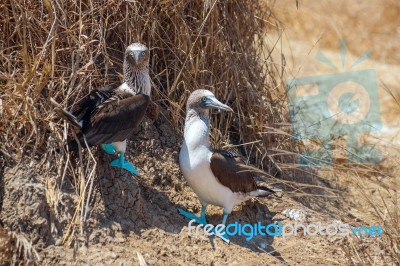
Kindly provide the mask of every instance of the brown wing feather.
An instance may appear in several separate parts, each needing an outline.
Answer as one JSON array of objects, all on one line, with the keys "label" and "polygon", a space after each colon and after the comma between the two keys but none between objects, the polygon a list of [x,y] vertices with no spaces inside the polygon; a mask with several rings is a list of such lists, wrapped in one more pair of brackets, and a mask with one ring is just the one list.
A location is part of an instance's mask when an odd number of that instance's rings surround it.
[{"label": "brown wing feather", "polygon": [[213,173],[220,183],[229,188],[234,192],[249,192],[257,190],[257,186],[254,180],[251,172],[247,171],[241,166],[245,165],[238,155],[231,152],[220,150],[214,150],[211,158],[210,165],[211,169]]},{"label": "brown wing feather", "polygon": [[89,94],[85,97],[81,99],[78,103],[73,106],[71,113],[76,117],[78,121],[89,121],[92,114],[97,108],[100,105],[106,101],[114,95],[116,89],[120,85],[116,84],[111,84],[94,90]]},{"label": "brown wing feather", "polygon": [[[135,128],[139,125],[143,118],[150,100],[149,96],[140,94],[138,95],[133,95],[122,92],[114,95],[96,107],[91,113],[89,121],[84,121],[82,130],[78,136],[83,147],[84,147],[83,136],[84,135],[89,146],[91,146],[125,140],[130,136]],[[72,151],[78,146],[73,141],[68,145]]]}]

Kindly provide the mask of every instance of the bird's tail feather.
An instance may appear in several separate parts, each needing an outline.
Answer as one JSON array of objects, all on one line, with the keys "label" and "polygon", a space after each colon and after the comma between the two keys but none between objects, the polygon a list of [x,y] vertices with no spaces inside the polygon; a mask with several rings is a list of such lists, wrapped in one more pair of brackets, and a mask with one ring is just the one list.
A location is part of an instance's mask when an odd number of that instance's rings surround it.
[{"label": "bird's tail feather", "polygon": [[275,188],[269,188],[265,186],[258,186],[257,190],[251,193],[254,193],[253,196],[260,197],[266,197],[272,195],[276,195],[274,196],[281,197],[282,195],[282,190]]},{"label": "bird's tail feather", "polygon": [[50,102],[54,107],[55,112],[62,118],[68,122],[72,125],[76,127],[80,128],[82,127],[81,125],[75,116],[69,112],[63,109],[63,107],[52,98],[50,98]]},{"label": "bird's tail feather", "polygon": [[277,193],[272,189],[271,189],[265,186],[258,186],[258,190],[263,192],[265,193],[272,194]]},{"label": "bird's tail feather", "polygon": [[249,193],[250,197],[268,197],[266,196],[271,195],[271,193],[267,191],[265,191],[261,189],[258,189]]}]

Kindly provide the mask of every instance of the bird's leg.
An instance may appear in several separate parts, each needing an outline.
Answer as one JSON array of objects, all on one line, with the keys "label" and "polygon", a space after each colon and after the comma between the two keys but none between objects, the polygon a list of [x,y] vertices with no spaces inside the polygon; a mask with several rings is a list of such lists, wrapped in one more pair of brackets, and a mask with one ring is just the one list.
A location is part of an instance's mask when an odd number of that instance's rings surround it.
[{"label": "bird's leg", "polygon": [[116,148],[113,144],[109,143],[111,144],[102,144],[101,147],[103,150],[104,151],[108,154],[112,155],[116,153]]},{"label": "bird's leg", "polygon": [[124,160],[124,152],[120,152],[119,158],[118,158],[114,160],[110,163],[110,166],[120,168],[122,168],[128,171],[137,176],[139,176],[139,174],[138,172],[133,165],[129,162]]},{"label": "bird's leg", "polygon": [[228,215],[227,213],[223,212],[223,217],[222,224],[225,225],[226,223],[226,222]]},{"label": "bird's leg", "polygon": [[190,220],[195,220],[196,223],[204,225],[207,224],[206,216],[206,212],[207,204],[203,203],[202,202],[201,213],[199,217],[195,215],[180,208],[178,208],[178,213],[185,217],[186,218]]},{"label": "bird's leg", "polygon": [[[224,241],[228,243],[230,242],[228,235],[226,234],[225,227],[224,228],[223,230],[218,229],[217,230],[215,226],[212,231],[214,234],[215,235],[220,238]],[[224,211],[223,214],[223,216],[221,224],[225,226],[226,222],[227,218],[229,214]]]}]

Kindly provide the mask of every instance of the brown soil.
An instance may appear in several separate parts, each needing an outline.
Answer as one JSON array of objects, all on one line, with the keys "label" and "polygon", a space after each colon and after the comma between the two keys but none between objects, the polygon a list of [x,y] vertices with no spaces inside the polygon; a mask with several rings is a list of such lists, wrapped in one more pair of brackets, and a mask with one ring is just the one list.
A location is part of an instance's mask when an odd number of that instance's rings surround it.
[{"label": "brown soil", "polygon": [[[1,219],[9,230],[25,232],[41,256],[41,263],[45,265],[138,265],[138,252],[142,255],[148,265],[220,265],[224,264],[235,265],[260,265],[258,264],[278,265],[282,263],[310,265],[338,263],[346,263],[346,258],[343,248],[349,239],[337,236],[329,237],[292,236],[284,240],[280,237],[266,237],[258,236],[248,242],[241,236],[232,237],[230,245],[215,237],[197,236],[188,236],[188,222],[176,212],[177,206],[193,212],[199,212],[199,203],[195,195],[187,185],[178,168],[178,155],[180,138],[167,123],[158,124],[147,118],[138,133],[129,142],[129,160],[141,168],[141,178],[107,167],[110,157],[99,151],[96,155],[101,170],[94,182],[95,186],[88,219],[82,237],[78,231],[70,246],[63,245],[61,237],[68,226],[77,199],[66,179],[62,193],[57,203],[57,213],[53,213],[49,207],[49,195],[46,195],[46,185],[58,176],[44,176],[40,171],[26,165],[21,165],[6,169],[4,176],[5,194]],[[352,208],[358,209],[358,204],[335,199],[312,197],[295,200],[285,195],[281,198],[273,197],[253,200],[235,208],[229,218],[230,222],[251,223],[258,221],[269,223],[280,221],[294,223],[293,219],[281,213],[286,210],[299,210],[304,216],[301,221],[305,224],[321,222],[328,224],[339,220],[355,225],[364,223],[365,214],[353,212]],[[221,209],[213,207],[208,210],[209,223],[217,224],[221,218]],[[340,194],[350,196],[349,192],[342,188]],[[326,188],[331,185],[326,180]]]}]

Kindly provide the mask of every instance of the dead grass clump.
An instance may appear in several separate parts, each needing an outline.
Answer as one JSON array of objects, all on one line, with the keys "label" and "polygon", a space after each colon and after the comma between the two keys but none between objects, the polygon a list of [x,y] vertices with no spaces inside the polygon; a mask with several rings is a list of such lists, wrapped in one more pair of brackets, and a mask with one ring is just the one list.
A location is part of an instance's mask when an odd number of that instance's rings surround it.
[{"label": "dead grass clump", "polygon": [[[270,48],[265,47],[264,37],[267,22],[274,25],[274,19],[266,6],[260,1],[215,1],[211,0],[197,1],[109,1],[7,0],[0,3],[0,30],[2,38],[0,42],[0,98],[3,102],[0,129],[0,150],[7,164],[30,161],[32,166],[57,173],[60,179],[49,182],[47,194],[50,206],[57,208],[58,192],[63,179],[68,176],[74,184],[78,196],[76,213],[65,233],[64,239],[83,231],[82,222],[86,219],[87,207],[93,183],[95,159],[87,153],[79,154],[78,164],[66,154],[54,155],[55,149],[62,147],[70,130],[52,111],[48,101],[51,96],[65,106],[70,107],[96,87],[121,80],[123,51],[128,44],[139,41],[151,48],[150,68],[153,84],[152,100],[180,133],[183,127],[186,100],[192,90],[202,87],[212,90],[216,96],[234,108],[235,114],[222,113],[213,124],[213,142],[227,140],[239,145],[243,153],[260,166],[277,168],[277,164],[268,151],[272,147],[283,149],[289,146],[289,141],[280,141],[289,137],[271,131],[275,124],[284,121],[283,98],[276,100],[272,96],[275,89],[280,86],[279,72],[269,57]],[[81,228],[75,230],[77,223]]]},{"label": "dead grass clump", "polygon": [[[383,236],[371,237],[363,237],[350,239],[345,242],[344,250],[347,258],[352,265],[400,265],[400,217],[399,196],[397,192],[384,196],[380,194],[378,200],[372,200],[366,196],[366,201],[370,207],[374,209],[378,223],[383,229]],[[394,184],[398,189],[398,183]]]},{"label": "dead grass clump", "polygon": [[276,73],[273,63],[262,62],[264,47],[263,38],[266,20],[272,19],[267,9],[258,0],[245,3],[238,1],[167,1],[155,2],[111,1],[102,2],[92,1],[68,2],[56,1],[6,1],[0,5],[2,41],[0,55],[1,61],[0,82],[4,89],[0,92],[0,96],[4,103],[1,128],[3,140],[1,150],[10,160],[18,161],[25,156],[43,160],[54,145],[49,145],[49,137],[60,143],[63,139],[53,122],[59,121],[48,107],[48,98],[52,97],[70,107],[79,99],[98,86],[120,80],[122,54],[127,44],[136,41],[143,42],[152,48],[151,68],[154,85],[153,99],[158,106],[166,109],[172,124],[181,131],[187,96],[193,90],[202,86],[209,89],[236,109],[236,115],[221,114],[219,125],[213,124],[218,131],[214,130],[215,141],[228,138],[238,144],[257,141],[252,150],[244,149],[260,164],[267,165],[266,150],[276,142],[273,136],[264,134],[266,127],[283,120],[283,113],[276,105],[269,91],[279,86],[274,77]]},{"label": "dead grass clump", "polygon": [[2,265],[38,265],[40,258],[37,252],[29,241],[22,234],[18,234],[14,232],[8,232],[4,228],[0,227],[0,260],[2,263]]}]

